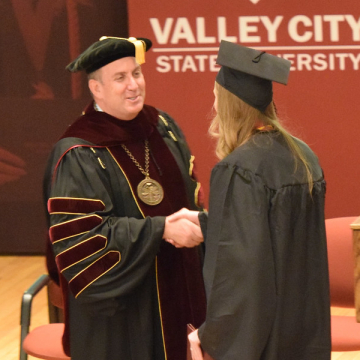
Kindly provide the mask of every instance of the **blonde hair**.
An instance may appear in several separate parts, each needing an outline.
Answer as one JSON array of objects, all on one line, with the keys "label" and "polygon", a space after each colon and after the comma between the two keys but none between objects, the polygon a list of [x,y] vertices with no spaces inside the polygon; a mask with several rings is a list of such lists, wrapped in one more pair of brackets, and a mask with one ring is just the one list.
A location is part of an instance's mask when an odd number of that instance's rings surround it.
[{"label": "blonde hair", "polygon": [[310,194],[313,187],[313,179],[309,164],[298,144],[287,130],[281,125],[276,113],[276,109],[272,101],[263,113],[249,105],[239,98],[215,82],[215,89],[217,96],[217,112],[210,125],[209,132],[212,137],[217,139],[216,154],[219,159],[223,159],[238,147],[244,144],[254,133],[256,126],[259,122],[264,125],[270,125],[283,136],[295,158],[295,172],[297,169],[298,161],[301,161],[305,168]]}]

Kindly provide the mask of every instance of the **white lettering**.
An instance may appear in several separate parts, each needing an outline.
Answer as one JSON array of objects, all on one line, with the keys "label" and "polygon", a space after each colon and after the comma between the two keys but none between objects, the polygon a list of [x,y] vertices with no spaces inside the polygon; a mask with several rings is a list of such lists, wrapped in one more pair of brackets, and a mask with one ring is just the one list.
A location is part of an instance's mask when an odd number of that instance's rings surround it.
[{"label": "white lettering", "polygon": [[[292,54],[288,53],[277,55],[291,61],[291,71],[344,71],[349,69],[360,70],[360,53],[341,52],[341,47],[335,46],[332,54],[326,50],[322,53],[313,53],[316,48],[313,44],[325,43],[329,51],[332,47],[330,43],[337,43],[341,40],[344,49],[356,48],[360,41],[360,17],[351,14],[337,15],[315,15],[311,17],[304,15],[296,15],[288,20],[287,33],[279,30],[287,30],[282,27],[284,16],[279,15],[272,18],[267,16],[236,16],[238,23],[238,36],[233,36],[230,31],[235,31],[227,22],[227,17],[221,16],[216,18],[217,29],[214,29],[214,24],[207,24],[208,18],[200,16],[190,20],[185,17],[160,19],[154,18],[149,19],[157,45],[172,44],[172,49],[167,49],[163,47],[154,48],[154,52],[163,52],[156,60],[156,70],[161,73],[173,71],[177,73],[192,72],[216,72],[220,69],[216,62],[217,57],[216,52],[219,41],[225,40],[237,43],[262,43],[266,41],[273,44],[279,42],[278,47],[290,50],[294,43],[304,43],[309,42],[311,46],[300,47]],[[204,52],[201,47],[198,54],[193,53],[194,48],[186,51],[186,45],[179,45],[179,51],[173,52],[179,43],[195,44],[204,45]],[[206,54],[209,50],[213,54]],[[278,41],[281,34],[281,42]],[[212,44],[207,48],[206,44]]]},{"label": "white lettering", "polygon": [[158,19],[156,18],[150,18],[150,22],[158,44],[164,44],[168,43],[168,41],[171,29],[173,22],[173,18],[167,18],[165,22],[164,29],[162,30]]},{"label": "white lettering", "polygon": [[171,70],[171,66],[167,62],[169,58],[168,56],[160,56],[156,59],[156,63],[161,67],[156,67],[156,70],[159,72],[163,73],[168,72]]},{"label": "white lettering", "polygon": [[298,66],[298,70],[303,70],[303,66],[308,70],[310,71],[311,69],[311,63],[312,59],[310,55],[308,54],[298,54],[297,57]]},{"label": "white lettering", "polygon": [[310,31],[305,31],[301,36],[298,31],[298,27],[299,23],[303,23],[304,27],[308,27],[312,26],[312,22],[307,16],[301,15],[297,15],[290,20],[288,26],[288,31],[290,36],[294,41],[301,42],[306,42],[310,40],[312,36],[312,32]]},{"label": "white lettering", "polygon": [[[297,69],[293,66],[295,62],[295,55],[293,54],[284,54],[281,56],[285,59],[290,61],[291,63],[290,71],[293,71]],[[278,55],[278,56],[282,57],[279,55]]]},{"label": "white lettering", "polygon": [[255,16],[241,16],[243,17],[239,17],[239,33],[240,31],[239,38],[241,43],[251,42],[255,43],[259,43],[261,40],[260,36],[251,36],[250,33],[255,33],[259,30],[257,26],[250,26],[249,23],[257,23],[260,21],[259,17]]},{"label": "white lettering", "polygon": [[[314,54],[298,53],[293,54],[288,53],[284,54],[278,54],[276,55],[290,61],[291,63],[290,71],[320,71],[331,70],[329,71],[339,70],[344,71],[349,69],[359,70],[360,66],[360,53],[355,54],[351,53],[329,53],[331,54],[318,53]],[[221,68],[216,63],[217,55],[213,54],[212,55],[198,54],[196,55],[175,55],[167,56],[161,55],[156,60],[157,65],[156,70],[159,72],[164,73],[172,71],[176,73],[191,72],[203,72],[207,71],[216,72]]]},{"label": "white lettering", "polygon": [[[164,73],[172,71],[177,73],[189,71],[196,72],[200,71],[201,72],[207,71],[214,72],[218,72],[219,68],[216,63],[217,55],[186,55],[175,55],[167,56],[163,55],[159,56],[156,60],[157,65],[156,70],[159,72]],[[205,67],[208,63],[208,69]]]},{"label": "white lettering", "polygon": [[330,37],[331,41],[336,42],[340,41],[339,40],[339,22],[345,21],[344,20],[344,16],[342,15],[324,15],[324,21],[326,21],[330,23]]},{"label": "white lettering", "polygon": [[315,15],[314,18],[314,40],[317,42],[322,42],[323,40],[323,29],[322,16],[318,15]]},{"label": "white lettering", "polygon": [[314,64],[314,69],[318,71],[323,71],[327,69],[326,55],[324,54],[319,53],[314,55],[314,60],[315,66]]},{"label": "white lettering", "polygon": [[[216,20],[217,30],[212,30],[214,34],[208,34],[207,30],[210,26],[207,25],[208,18],[200,16],[195,18],[195,25],[189,21],[187,17],[172,18],[170,17],[161,22],[158,18],[149,18],[150,24],[157,42],[159,45],[170,44],[177,44],[182,41],[192,44],[215,44],[223,39],[231,42],[250,43],[262,43],[263,25],[267,33],[267,39],[269,43],[276,43],[278,40],[279,30],[285,16],[279,15],[272,19],[267,16],[238,16],[238,36],[228,34],[227,16],[218,16]],[[343,34],[346,30],[345,25],[351,32],[351,40],[355,42],[360,42],[360,17],[356,17],[350,13],[345,15],[314,15],[312,18],[305,15],[296,15],[289,19],[287,26],[288,28],[288,36],[295,42],[302,43],[313,41],[319,43],[329,39],[332,42],[340,42],[341,35],[346,36],[349,32]],[[282,33],[282,37],[286,34]]]},{"label": "white lettering", "polygon": [[226,19],[225,17],[219,17],[217,18],[218,34],[218,41],[225,40],[231,42],[237,42],[237,40],[236,36],[227,36],[227,32]]},{"label": "white lettering", "polygon": [[181,71],[184,72],[186,72],[188,70],[192,70],[193,72],[197,72],[197,68],[193,59],[191,55],[186,55],[188,56],[185,56],[183,64]]},{"label": "white lettering", "polygon": [[336,58],[340,59],[339,60],[339,69],[341,70],[345,70],[345,60],[348,56],[348,54],[336,54]]},{"label": "white lettering", "polygon": [[278,54],[278,56],[287,59],[291,61],[291,71],[297,70],[298,71],[309,71],[313,70],[320,71],[328,70],[333,71],[337,70],[344,71],[350,69],[355,70],[359,70],[360,60],[360,53],[356,54],[350,53],[329,53],[331,54],[318,53],[313,55],[307,54]]},{"label": "white lettering", "polygon": [[360,16],[356,23],[354,16],[352,15],[345,15],[345,18],[352,30],[352,37],[353,41],[360,41]]},{"label": "white lettering", "polygon": [[351,53],[350,52],[349,57],[353,63],[354,67],[353,65],[354,70],[359,70],[360,54],[360,53],[358,54],[356,58],[355,58],[354,54]]},{"label": "white lettering", "polygon": [[268,41],[271,42],[276,42],[277,40],[277,31],[283,19],[283,16],[276,16],[273,23],[270,21],[269,17],[265,16],[260,16],[260,18],[261,20],[268,32]]},{"label": "white lettering", "polygon": [[198,61],[199,71],[202,72],[206,71],[205,70],[205,60],[209,57],[206,55],[196,55],[194,56]]},{"label": "white lettering", "polygon": [[190,44],[195,44],[196,42],[195,38],[190,25],[187,18],[183,17],[181,17],[177,19],[174,30],[171,40],[171,44],[178,44],[181,39],[185,40]]},{"label": "white lettering", "polygon": [[205,18],[203,17],[197,17],[196,20],[197,40],[199,44],[205,44],[214,43],[216,42],[216,38],[213,36],[206,36],[205,33],[206,33],[205,28]]},{"label": "white lettering", "polygon": [[183,56],[179,55],[173,55],[168,58],[171,60],[173,60],[174,67],[174,71],[177,72],[181,71],[180,70],[180,60],[184,59],[183,58]]},{"label": "white lettering", "polygon": [[334,54],[329,54],[329,68],[330,70],[334,70],[335,68],[335,61]]},{"label": "white lettering", "polygon": [[210,70],[211,72],[215,72],[219,71],[220,67],[216,64],[217,55],[210,55],[209,58],[209,64]]},{"label": "white lettering", "polygon": [[[149,18],[150,24],[157,42],[159,45],[170,44],[177,44],[182,41],[192,44],[215,44],[223,39],[231,42],[250,43],[262,43],[263,31],[265,28],[267,35],[267,41],[275,44],[278,40],[279,30],[285,16],[279,15],[272,19],[267,16],[238,16],[238,36],[228,34],[227,16],[220,16],[216,18],[217,30],[212,30],[214,34],[208,34],[206,29],[211,28],[207,23],[208,18],[201,16],[195,18],[195,26],[187,17],[172,18],[170,17],[161,22],[158,18]],[[344,34],[346,30],[345,25],[351,32],[351,40],[355,42],[360,42],[360,17],[356,17],[350,13],[345,15],[315,15],[311,17],[304,15],[296,15],[289,19],[287,26],[289,38],[298,43],[303,43],[311,41],[319,43],[330,40],[332,42],[340,42],[341,35],[350,37],[348,32]],[[282,33],[282,39],[285,34]]]}]

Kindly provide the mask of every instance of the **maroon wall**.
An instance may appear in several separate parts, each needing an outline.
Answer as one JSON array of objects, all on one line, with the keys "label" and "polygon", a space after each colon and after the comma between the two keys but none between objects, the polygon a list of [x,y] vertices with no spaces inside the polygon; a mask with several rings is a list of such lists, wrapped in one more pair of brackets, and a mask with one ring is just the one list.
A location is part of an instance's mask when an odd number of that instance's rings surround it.
[{"label": "maroon wall", "polygon": [[65,66],[82,51],[102,35],[117,33],[127,36],[127,8],[125,0],[91,0],[81,1],[57,0],[1,0],[0,5],[0,97],[1,119],[0,144],[0,254],[12,254],[43,253],[45,248],[46,225],[44,207],[42,201],[42,180],[46,161],[53,144],[68,125],[79,115],[90,98],[85,76],[72,76],[65,70]]},{"label": "maroon wall", "polygon": [[221,37],[288,58],[293,64],[288,86],[274,85],[275,99],[281,117],[292,132],[307,142],[319,156],[328,184],[326,207],[326,217],[360,215],[360,187],[356,185],[360,174],[358,137],[360,105],[359,96],[360,36],[360,3],[356,0],[341,2],[336,0],[303,2],[296,0],[184,0],[180,2],[157,0],[113,0],[59,1],[37,0],[2,0],[0,4],[0,102],[1,110],[0,159],[0,254],[17,253],[43,253],[46,227],[42,199],[42,177],[47,157],[53,144],[67,125],[71,123],[90,99],[84,76],[72,76],[63,69],[67,63],[102,35],[125,36],[143,36],[151,38],[154,44],[143,67],[147,84],[147,102],[170,113],[182,126],[197,160],[197,169],[207,197],[211,167],[215,164],[214,144],[207,134],[213,100],[212,90],[217,70],[214,62]]}]

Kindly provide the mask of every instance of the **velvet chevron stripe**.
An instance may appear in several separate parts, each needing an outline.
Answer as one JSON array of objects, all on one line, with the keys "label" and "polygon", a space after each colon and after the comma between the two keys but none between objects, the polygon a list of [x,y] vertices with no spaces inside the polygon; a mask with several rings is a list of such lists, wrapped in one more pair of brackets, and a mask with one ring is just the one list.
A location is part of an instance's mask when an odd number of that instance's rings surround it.
[{"label": "velvet chevron stripe", "polygon": [[87,214],[92,213],[96,211],[101,211],[105,209],[105,204],[101,200],[93,199],[78,198],[62,197],[56,197],[48,199],[48,210],[49,214],[61,213],[72,214]]},{"label": "velvet chevron stripe", "polygon": [[104,275],[120,262],[121,258],[120,252],[116,251],[110,251],[95,261],[89,266],[83,270],[69,281],[69,288],[76,298],[89,286],[98,279]]},{"label": "velvet chevron stripe", "polygon": [[60,271],[61,272],[81,261],[97,253],[105,248],[107,244],[107,238],[100,235],[96,235],[77,244],[57,255],[56,260],[57,265]]},{"label": "velvet chevron stripe", "polygon": [[80,235],[85,233],[91,230],[102,222],[102,218],[97,215],[90,215],[88,216],[80,217],[76,219],[57,224],[49,228],[49,234],[51,242],[53,243],[67,239],[71,237]]}]

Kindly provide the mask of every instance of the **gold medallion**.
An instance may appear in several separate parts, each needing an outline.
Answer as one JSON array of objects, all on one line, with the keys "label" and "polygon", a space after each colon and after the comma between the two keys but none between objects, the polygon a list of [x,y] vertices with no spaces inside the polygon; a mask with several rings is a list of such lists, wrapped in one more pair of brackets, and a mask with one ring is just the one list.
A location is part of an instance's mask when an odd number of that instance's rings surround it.
[{"label": "gold medallion", "polygon": [[162,200],[164,196],[164,192],[162,187],[160,183],[150,178],[149,173],[149,152],[150,152],[148,140],[146,138],[145,143],[145,170],[142,167],[129,150],[124,144],[120,144],[130,158],[145,177],[145,179],[140,182],[137,187],[137,194],[141,201],[148,205],[155,205],[159,204]]},{"label": "gold medallion", "polygon": [[141,201],[148,205],[155,205],[159,204],[162,200],[164,196],[164,194],[162,186],[156,181],[150,178],[146,178],[140,182],[137,187],[137,193]]}]

